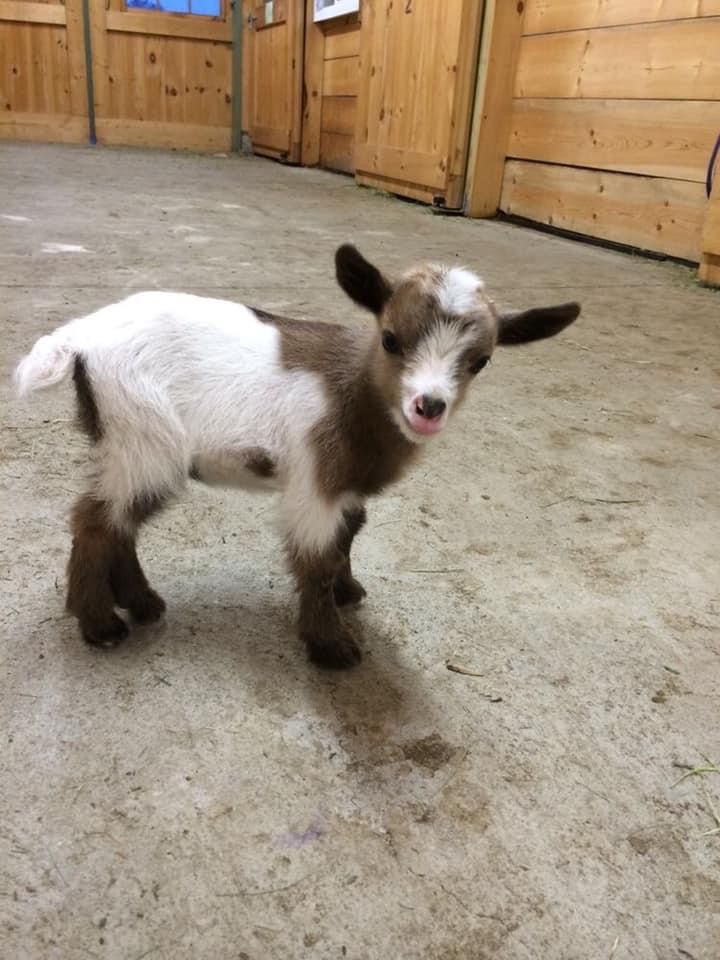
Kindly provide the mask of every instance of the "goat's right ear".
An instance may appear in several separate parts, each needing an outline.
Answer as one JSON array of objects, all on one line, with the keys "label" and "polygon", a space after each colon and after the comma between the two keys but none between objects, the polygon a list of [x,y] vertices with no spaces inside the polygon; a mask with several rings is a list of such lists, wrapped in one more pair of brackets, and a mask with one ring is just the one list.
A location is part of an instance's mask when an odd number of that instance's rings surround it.
[{"label": "goat's right ear", "polygon": [[339,285],[354,302],[378,315],[392,295],[392,287],[380,271],[366,260],[352,244],[343,244],[337,250],[335,255],[336,275]]},{"label": "goat's right ear", "polygon": [[579,315],[581,309],[579,303],[571,302],[554,306],[535,308],[516,313],[501,314],[499,320],[498,343],[507,346],[518,345],[553,337],[575,321]]}]

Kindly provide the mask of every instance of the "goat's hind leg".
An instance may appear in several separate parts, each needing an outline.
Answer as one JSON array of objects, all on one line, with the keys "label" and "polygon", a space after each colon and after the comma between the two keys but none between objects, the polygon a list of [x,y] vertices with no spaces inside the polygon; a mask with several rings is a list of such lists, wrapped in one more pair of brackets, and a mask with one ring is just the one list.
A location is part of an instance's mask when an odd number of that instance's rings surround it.
[{"label": "goat's hind leg", "polygon": [[110,647],[117,645],[128,635],[127,625],[115,612],[115,598],[111,583],[111,570],[118,548],[119,532],[114,529],[107,503],[88,494],[80,498],[73,508],[72,517],[73,544],[68,569],[67,608],[77,617],[82,635],[87,642],[97,646]]},{"label": "goat's hind leg", "polygon": [[72,520],[73,543],[69,565],[67,607],[77,617],[84,640],[92,644],[107,647],[115,646],[127,636],[128,626],[115,611],[115,607],[127,609],[136,623],[149,623],[158,620],[165,611],[165,602],[149,585],[138,559],[135,547],[136,532],[140,523],[160,506],[157,498],[141,499],[118,520],[109,504],[89,494],[80,498],[73,509]]}]

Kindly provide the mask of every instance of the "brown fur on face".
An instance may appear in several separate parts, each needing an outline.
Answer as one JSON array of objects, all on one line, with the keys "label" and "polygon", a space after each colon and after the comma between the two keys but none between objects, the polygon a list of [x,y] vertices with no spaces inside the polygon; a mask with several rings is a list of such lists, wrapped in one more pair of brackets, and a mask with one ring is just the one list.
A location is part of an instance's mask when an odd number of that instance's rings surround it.
[{"label": "brown fur on face", "polygon": [[[443,268],[429,266],[406,274],[396,286],[377,319],[380,333],[373,358],[373,375],[388,406],[398,408],[400,404],[402,379],[416,361],[419,349],[425,340],[432,338],[435,331],[444,328],[470,340],[458,361],[454,377],[457,393],[454,409],[459,406],[474,375],[470,369],[475,360],[491,357],[497,341],[497,316],[491,304],[479,288],[475,307],[461,315],[453,315],[444,310],[438,296],[438,289],[443,280]],[[389,352],[383,348],[383,336],[387,331],[393,335],[399,347],[399,353]]]}]

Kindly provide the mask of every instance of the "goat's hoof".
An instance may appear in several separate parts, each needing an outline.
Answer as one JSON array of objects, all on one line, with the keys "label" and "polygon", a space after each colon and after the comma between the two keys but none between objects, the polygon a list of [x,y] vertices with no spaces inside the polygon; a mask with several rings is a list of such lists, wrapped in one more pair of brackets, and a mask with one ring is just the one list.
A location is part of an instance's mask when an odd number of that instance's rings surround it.
[{"label": "goat's hoof", "polygon": [[116,614],[112,614],[110,619],[102,623],[90,626],[81,624],[82,638],[89,644],[107,649],[115,647],[127,637],[129,632],[127,624]]},{"label": "goat's hoof", "polygon": [[361,583],[353,577],[344,577],[336,580],[333,589],[335,602],[337,606],[343,606],[360,603],[367,594]]},{"label": "goat's hoof", "polygon": [[134,622],[141,625],[154,623],[161,619],[166,609],[166,604],[162,597],[154,590],[148,587],[146,590],[133,597],[129,605],[129,610]]},{"label": "goat's hoof", "polygon": [[358,664],[362,659],[361,649],[349,631],[344,630],[330,640],[326,637],[314,636],[306,636],[305,640],[311,662],[322,668],[335,670],[348,669]]}]

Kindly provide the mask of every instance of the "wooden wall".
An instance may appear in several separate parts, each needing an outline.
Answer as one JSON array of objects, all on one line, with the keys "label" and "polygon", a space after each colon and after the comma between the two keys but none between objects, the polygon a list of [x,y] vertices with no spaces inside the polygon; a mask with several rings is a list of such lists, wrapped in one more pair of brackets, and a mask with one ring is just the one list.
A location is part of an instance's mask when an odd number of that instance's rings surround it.
[{"label": "wooden wall", "polygon": [[716,174],[703,228],[702,247],[702,254],[699,271],[700,281],[720,287],[720,179]]},{"label": "wooden wall", "polygon": [[80,0],[33,2],[26,0],[0,0],[0,138],[77,142],[87,139],[87,110]]},{"label": "wooden wall", "polygon": [[564,229],[693,260],[699,260],[706,201],[704,185],[707,163],[720,126],[720,0],[527,0],[517,45],[517,63],[509,102],[510,116],[500,206],[503,211]]},{"label": "wooden wall", "polygon": [[[97,142],[212,150],[229,149],[231,133],[231,29],[228,0],[224,0],[221,18],[189,17],[147,10],[126,10],[122,0],[90,0],[89,5]],[[87,143],[89,135],[85,46],[81,0],[0,0],[0,137]]]},{"label": "wooden wall", "polygon": [[323,79],[321,112],[320,165],[326,168],[351,173],[355,171],[353,159],[359,75],[360,24],[356,16],[342,19],[338,22],[326,21],[323,60]]},{"label": "wooden wall", "polygon": [[349,173],[354,172],[354,147],[359,77],[360,19],[355,15],[314,23],[312,19],[312,0],[308,2],[306,14],[304,97],[305,101],[302,163],[310,165],[319,165],[328,169]]}]

